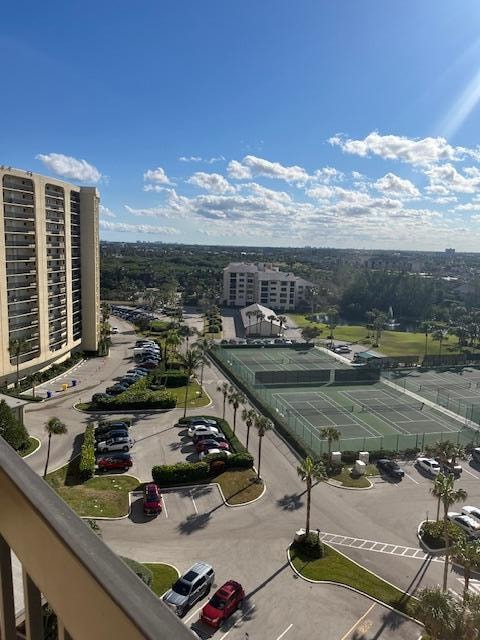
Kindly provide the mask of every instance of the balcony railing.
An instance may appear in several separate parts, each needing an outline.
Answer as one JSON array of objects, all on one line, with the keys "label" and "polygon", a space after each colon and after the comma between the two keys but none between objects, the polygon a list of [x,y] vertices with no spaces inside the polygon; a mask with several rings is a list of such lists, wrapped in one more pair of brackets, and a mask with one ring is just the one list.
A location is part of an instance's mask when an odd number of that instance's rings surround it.
[{"label": "balcony railing", "polygon": [[60,640],[74,639],[103,640],[109,639],[140,640],[191,640],[193,636],[190,631],[135,575],[26,463],[0,438],[0,568],[0,637],[4,640],[17,640],[11,551],[18,559],[22,568],[27,637],[34,639],[42,638],[42,598],[47,601],[57,616]]}]

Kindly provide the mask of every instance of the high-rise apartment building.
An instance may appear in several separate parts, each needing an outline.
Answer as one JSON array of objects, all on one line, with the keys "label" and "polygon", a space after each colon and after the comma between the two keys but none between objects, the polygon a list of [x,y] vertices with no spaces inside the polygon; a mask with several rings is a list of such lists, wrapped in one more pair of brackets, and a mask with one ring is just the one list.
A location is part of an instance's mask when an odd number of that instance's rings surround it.
[{"label": "high-rise apartment building", "polygon": [[18,358],[13,354],[12,343],[20,346],[19,367],[21,376],[27,375],[67,358],[72,350],[76,348],[94,352],[98,348],[99,326],[99,238],[98,226],[99,194],[95,187],[83,187],[24,171],[0,166],[0,383],[13,382]]},{"label": "high-rise apartment building", "polygon": [[278,311],[292,311],[306,298],[308,289],[315,285],[310,282],[291,273],[283,272],[269,263],[231,263],[224,269],[223,284],[223,303],[228,306],[243,307],[257,303]]}]

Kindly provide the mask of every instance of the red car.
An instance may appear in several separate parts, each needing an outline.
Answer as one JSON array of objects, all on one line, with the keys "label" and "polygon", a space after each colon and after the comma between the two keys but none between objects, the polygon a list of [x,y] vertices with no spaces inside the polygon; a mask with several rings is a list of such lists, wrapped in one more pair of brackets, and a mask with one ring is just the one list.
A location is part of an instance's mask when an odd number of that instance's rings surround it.
[{"label": "red car", "polygon": [[96,459],[96,464],[99,471],[104,471],[115,470],[120,469],[126,471],[131,467],[133,463],[130,454],[126,453],[118,453],[116,454],[100,456]]},{"label": "red car", "polygon": [[155,483],[149,483],[144,486],[143,495],[143,510],[145,515],[157,515],[162,511],[161,496],[159,489]]},{"label": "red car", "polygon": [[217,591],[203,608],[201,615],[201,620],[210,626],[217,628],[235,611],[241,606],[245,595],[243,588],[237,581],[229,580],[221,587]]},{"label": "red car", "polygon": [[199,453],[209,448],[217,448],[223,450],[229,450],[230,448],[228,442],[220,440],[212,439],[205,439],[198,441],[195,445],[196,452]]}]

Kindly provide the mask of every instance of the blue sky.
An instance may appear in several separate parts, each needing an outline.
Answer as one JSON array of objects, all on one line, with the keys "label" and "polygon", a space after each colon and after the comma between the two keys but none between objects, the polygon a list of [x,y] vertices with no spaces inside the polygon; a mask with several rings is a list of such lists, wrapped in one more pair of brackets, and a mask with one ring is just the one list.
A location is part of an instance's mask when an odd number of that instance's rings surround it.
[{"label": "blue sky", "polygon": [[103,239],[127,241],[139,240],[212,244],[346,247],[478,250],[480,238],[480,4],[478,0],[442,1],[328,0],[158,1],[144,0],[139,3],[92,1],[36,3],[31,0],[2,8],[0,47],[4,77],[0,107],[0,163],[98,186],[102,200],[101,233]]}]

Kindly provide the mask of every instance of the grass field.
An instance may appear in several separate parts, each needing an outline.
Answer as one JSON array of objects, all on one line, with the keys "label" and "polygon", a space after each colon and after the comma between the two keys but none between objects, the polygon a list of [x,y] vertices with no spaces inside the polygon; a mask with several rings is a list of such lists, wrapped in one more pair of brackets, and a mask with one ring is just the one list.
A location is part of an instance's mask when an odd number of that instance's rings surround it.
[{"label": "grass field", "polygon": [[[204,392],[202,396],[198,395],[201,390],[200,386],[196,381],[190,382],[187,399],[187,408],[197,408],[207,406],[210,402],[210,397]],[[183,408],[185,405],[185,387],[179,387],[177,388],[168,388],[168,392],[172,393],[177,398],[177,408]]]},{"label": "grass field", "polygon": [[234,469],[225,472],[213,479],[220,484],[224,497],[229,505],[237,505],[249,502],[257,498],[261,495],[264,488],[263,482],[256,482],[257,478],[255,471],[252,469]]},{"label": "grass field", "polygon": [[86,517],[119,517],[127,514],[129,505],[128,494],[139,486],[138,480],[132,476],[120,475],[95,477],[85,482],[80,481],[78,466],[79,455],[65,466],[47,475],[46,481],[78,515]]},{"label": "grass field", "polygon": [[170,565],[159,563],[141,563],[152,572],[153,578],[151,588],[158,597],[162,596],[172,585],[177,579],[179,575],[175,568]]},{"label": "grass field", "polygon": [[25,448],[18,451],[19,455],[22,457],[29,455],[35,451],[40,447],[40,443],[38,439],[31,437],[29,437],[28,443],[26,447]]},{"label": "grass field", "polygon": [[353,562],[328,545],[324,545],[326,555],[322,558],[313,560],[304,556],[295,549],[290,548],[290,558],[296,570],[302,575],[311,580],[320,581],[328,580],[353,587],[409,615],[414,615],[414,600],[403,592],[392,585],[384,581]]},{"label": "grass field", "polygon": [[[425,351],[425,333],[418,333],[386,330],[382,332],[377,350],[386,355],[423,355]],[[373,343],[373,339],[367,339],[368,333],[364,325],[338,325],[334,331],[334,338],[341,341],[358,342],[367,347]],[[299,327],[314,326],[321,329],[322,333],[318,341],[327,340],[330,330],[326,324],[308,321],[303,314],[290,314],[290,316]],[[458,346],[458,339],[453,335],[442,343],[442,353],[459,353],[463,350]],[[429,354],[439,354],[439,341],[434,341],[429,334],[427,348]]]}]

